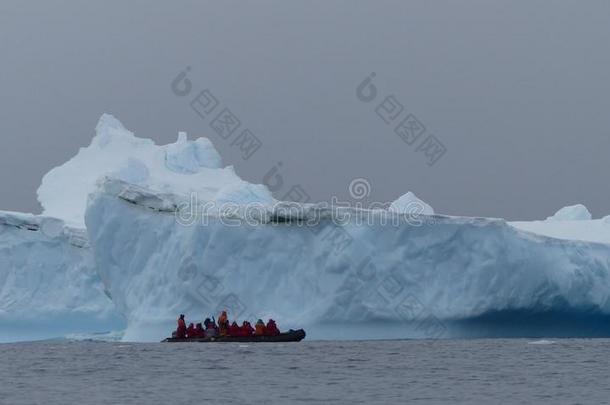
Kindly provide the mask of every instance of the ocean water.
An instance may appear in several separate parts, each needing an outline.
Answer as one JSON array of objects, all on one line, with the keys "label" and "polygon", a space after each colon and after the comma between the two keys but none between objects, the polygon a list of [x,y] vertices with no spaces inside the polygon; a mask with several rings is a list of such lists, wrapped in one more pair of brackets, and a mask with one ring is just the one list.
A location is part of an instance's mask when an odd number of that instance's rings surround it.
[{"label": "ocean water", "polygon": [[283,404],[298,403],[337,404],[521,404],[610,404],[610,339],[566,339],[548,340],[514,339],[472,339],[468,340],[356,341],[304,341],[299,343],[263,344],[212,343],[150,344],[75,341],[0,344],[0,403],[13,405],[26,404],[216,404]]}]

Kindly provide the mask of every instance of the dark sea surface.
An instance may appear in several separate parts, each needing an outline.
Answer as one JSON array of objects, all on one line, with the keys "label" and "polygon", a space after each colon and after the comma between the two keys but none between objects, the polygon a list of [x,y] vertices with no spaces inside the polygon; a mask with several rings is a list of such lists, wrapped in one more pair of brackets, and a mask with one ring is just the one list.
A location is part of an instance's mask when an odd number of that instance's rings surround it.
[{"label": "dark sea surface", "polygon": [[610,404],[610,339],[566,339],[548,340],[514,339],[474,339],[470,340],[406,341],[310,341],[276,344],[200,343],[156,344],[90,342],[60,342],[0,344],[0,404],[190,404],[279,404],[302,403],[337,404],[401,404],[405,403],[426,404]]}]

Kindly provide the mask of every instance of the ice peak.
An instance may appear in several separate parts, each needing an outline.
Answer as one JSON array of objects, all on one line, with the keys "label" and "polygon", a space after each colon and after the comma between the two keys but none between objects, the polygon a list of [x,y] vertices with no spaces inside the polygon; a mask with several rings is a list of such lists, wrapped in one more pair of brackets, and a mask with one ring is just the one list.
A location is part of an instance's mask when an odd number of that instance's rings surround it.
[{"label": "ice peak", "polygon": [[134,137],[134,134],[126,129],[120,121],[110,114],[104,113],[99,119],[95,129],[96,134],[93,141],[97,141],[98,147],[102,148],[109,144],[114,137]]},{"label": "ice peak", "polygon": [[96,133],[100,133],[108,130],[112,130],[125,132],[129,132],[118,119],[117,119],[112,115],[107,113],[103,113],[100,117],[96,126]]},{"label": "ice peak", "polygon": [[221,157],[209,139],[203,137],[190,142],[185,132],[180,132],[176,142],[166,145],[157,145],[150,139],[136,137],[133,133],[126,129],[120,121],[110,114],[102,114],[96,127],[96,134],[89,146],[80,149],[76,155],[67,162],[49,171],[44,177],[38,191],[38,198],[46,215],[61,218],[74,227],[84,227],[84,216],[88,195],[95,191],[97,179],[108,176],[166,193],[183,194],[196,194],[200,201],[210,201],[220,189],[232,184],[244,184],[232,169],[223,170]]},{"label": "ice peak", "polygon": [[554,215],[547,218],[547,221],[562,221],[591,220],[592,216],[588,209],[582,204],[575,204],[577,205],[568,206],[564,207],[557,211]]},{"label": "ice peak", "polygon": [[417,197],[414,193],[409,191],[390,204],[389,210],[392,211],[405,214],[413,214],[434,215],[434,211],[432,207]]}]

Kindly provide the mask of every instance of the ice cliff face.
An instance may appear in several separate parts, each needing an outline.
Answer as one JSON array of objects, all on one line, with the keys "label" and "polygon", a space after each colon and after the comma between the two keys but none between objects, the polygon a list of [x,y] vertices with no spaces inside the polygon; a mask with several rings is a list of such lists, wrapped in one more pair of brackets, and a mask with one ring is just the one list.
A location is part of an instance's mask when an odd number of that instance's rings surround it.
[{"label": "ice cliff face", "polygon": [[0,341],[39,339],[62,336],[67,333],[111,330],[123,327],[124,321],[116,311],[95,270],[87,236],[84,231],[66,227],[60,219],[7,212],[0,212]]},{"label": "ice cliff face", "polygon": [[[335,325],[359,325],[360,336],[374,322],[384,322],[385,337],[397,327],[402,337],[431,337],[477,335],[493,335],[496,316],[518,317],[522,321],[531,320],[532,329],[506,331],[519,335],[535,334],[539,315],[589,318],[588,333],[595,333],[597,322],[610,314],[610,245],[553,239],[521,231],[501,220],[431,216],[411,218],[398,215],[398,223],[382,223],[380,216],[399,214],[379,211],[343,211],[343,223],[337,224],[329,211],[316,212],[316,206],[308,206],[304,214],[270,215],[267,222],[245,224],[237,219],[211,215],[185,225],[168,209],[187,196],[163,196],[113,180],[106,180],[91,197],[86,214],[86,221],[98,269],[118,308],[128,319],[127,339],[154,340],[161,338],[174,326],[176,314],[183,312],[200,319],[226,307],[238,318],[273,316],[284,326],[307,326],[314,336],[329,337],[327,324],[333,323],[334,336],[345,327]],[[578,328],[571,324],[557,330],[557,334],[574,334]],[[302,219],[313,216],[320,218],[318,225],[305,226]],[[524,327],[513,320],[502,325]],[[366,222],[359,221],[365,215],[373,215]]]}]

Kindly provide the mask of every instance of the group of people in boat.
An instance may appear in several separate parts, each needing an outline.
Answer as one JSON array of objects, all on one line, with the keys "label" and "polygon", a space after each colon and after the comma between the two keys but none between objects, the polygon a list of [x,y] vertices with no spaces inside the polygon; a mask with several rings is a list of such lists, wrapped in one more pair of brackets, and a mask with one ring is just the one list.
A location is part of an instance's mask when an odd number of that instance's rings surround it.
[{"label": "group of people in boat", "polygon": [[228,318],[227,311],[222,311],[220,315],[217,323],[214,317],[205,319],[203,323],[192,323],[186,324],[185,316],[182,313],[177,320],[177,327],[176,331],[172,333],[172,337],[179,338],[204,338],[220,336],[233,336],[237,337],[260,336],[276,336],[280,334],[279,329],[273,319],[269,319],[266,324],[259,318],[254,327],[248,321],[244,320],[240,326],[235,320],[231,324]]}]

